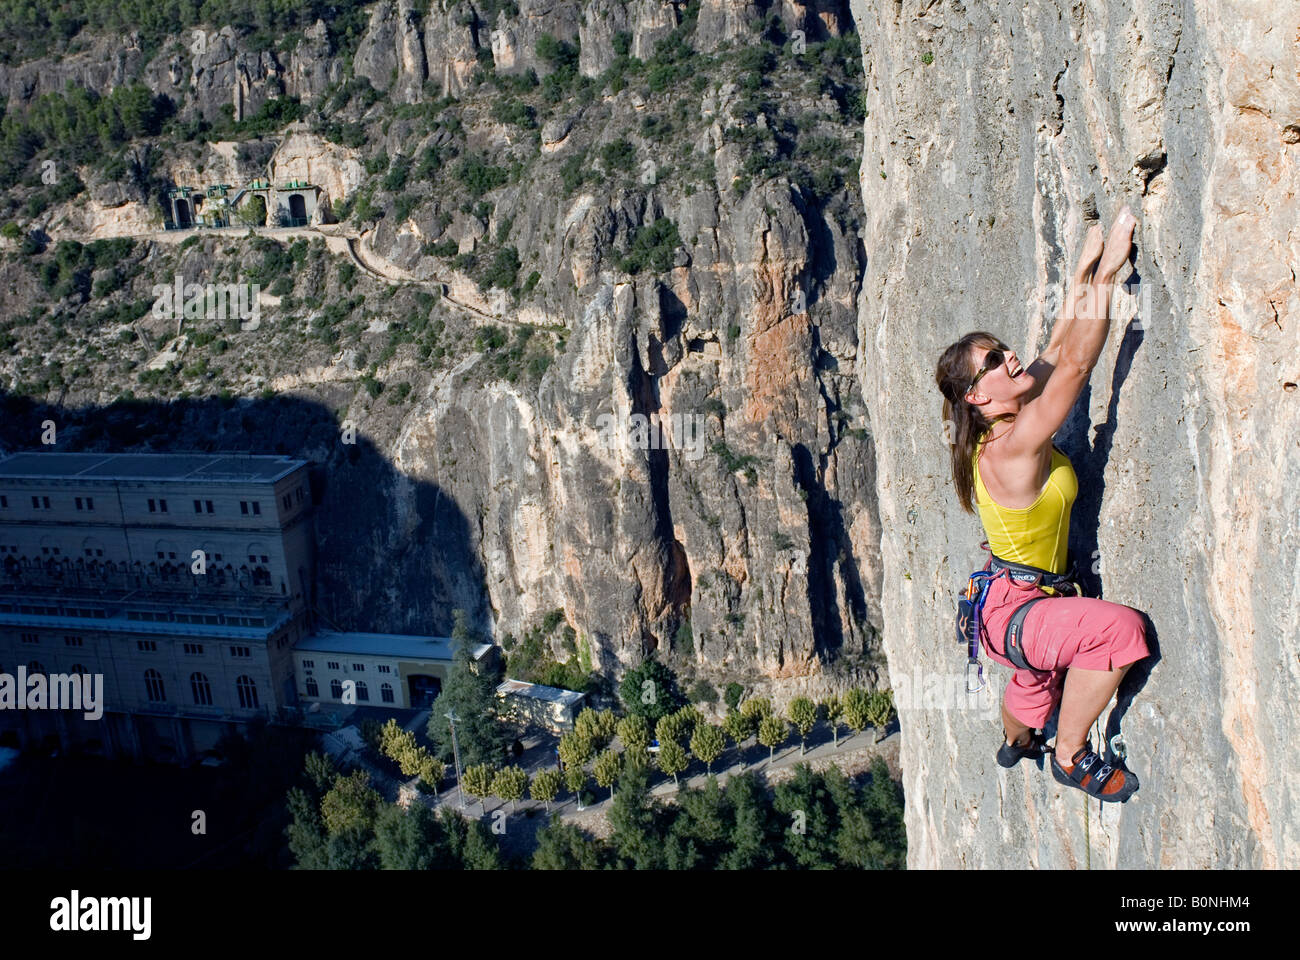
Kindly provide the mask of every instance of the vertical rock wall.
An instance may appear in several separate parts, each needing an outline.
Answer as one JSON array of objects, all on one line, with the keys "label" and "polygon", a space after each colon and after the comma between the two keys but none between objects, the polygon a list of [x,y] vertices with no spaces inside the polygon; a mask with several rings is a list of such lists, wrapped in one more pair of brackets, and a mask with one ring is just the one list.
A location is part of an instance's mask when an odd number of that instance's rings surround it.
[{"label": "vertical rock wall", "polygon": [[[959,674],[965,658],[953,639],[953,593],[983,560],[979,520],[960,511],[953,491],[933,369],[942,348],[967,331],[987,328],[1031,358],[1046,342],[1055,310],[1050,303],[1084,236],[1084,214],[1094,205],[1105,223],[1127,202],[1139,218],[1136,295],[1117,293],[1109,342],[1058,443],[1071,456],[1082,486],[1072,521],[1071,549],[1104,597],[1148,613],[1159,653],[1129,678],[1103,735],[1121,732],[1143,788],[1128,804],[1100,806],[1027,762],[1007,772],[993,762],[1000,732],[995,700],[979,710],[936,694],[901,712],[910,861],[912,867],[1294,867],[1300,864],[1300,766],[1294,762],[1300,683],[1300,493],[1300,389],[1297,162],[1300,157],[1299,4],[1233,1],[1114,0],[1110,2],[854,0],[869,84],[862,183],[868,263],[860,304],[861,381],[876,444],[882,545],[884,641],[896,690],[918,692],[917,678]],[[1009,673],[991,665],[996,691]]]}]

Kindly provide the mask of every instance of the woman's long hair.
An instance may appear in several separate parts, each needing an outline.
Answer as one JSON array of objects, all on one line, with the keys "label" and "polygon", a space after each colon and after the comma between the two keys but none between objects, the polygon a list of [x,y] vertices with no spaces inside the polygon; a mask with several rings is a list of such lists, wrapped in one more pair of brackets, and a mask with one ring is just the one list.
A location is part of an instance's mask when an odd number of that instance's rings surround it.
[{"label": "woman's long hair", "polygon": [[944,396],[943,415],[946,437],[950,444],[954,485],[961,507],[968,513],[973,513],[974,470],[973,459],[981,435],[999,420],[1014,419],[1014,415],[1004,414],[986,420],[981,410],[964,399],[976,374],[971,358],[972,348],[997,349],[1003,347],[1000,339],[984,330],[967,334],[944,351],[936,367],[936,382]]}]

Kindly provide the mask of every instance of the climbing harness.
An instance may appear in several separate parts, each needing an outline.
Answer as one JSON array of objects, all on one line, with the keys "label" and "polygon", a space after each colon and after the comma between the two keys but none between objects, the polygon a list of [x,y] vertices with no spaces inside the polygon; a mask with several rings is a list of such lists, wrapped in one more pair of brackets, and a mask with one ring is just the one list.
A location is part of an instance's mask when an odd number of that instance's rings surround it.
[{"label": "climbing harness", "polygon": [[[956,626],[958,642],[967,646],[966,689],[968,693],[978,692],[984,685],[980,648],[981,635],[987,637],[982,618],[982,612],[991,582],[1004,574],[1016,582],[1051,588],[1055,593],[1031,598],[1018,606],[1008,623],[1004,637],[1004,655],[1016,668],[1045,672],[1029,664],[1023,652],[1023,627],[1026,616],[1035,603],[1057,597],[1083,595],[1081,588],[1073,579],[1074,569],[1073,563],[1065,574],[1056,574],[1040,568],[1006,561],[993,555],[986,540],[979,545],[990,555],[983,568],[970,574],[964,593],[959,593]],[[974,687],[971,680],[972,669],[976,674]]]}]

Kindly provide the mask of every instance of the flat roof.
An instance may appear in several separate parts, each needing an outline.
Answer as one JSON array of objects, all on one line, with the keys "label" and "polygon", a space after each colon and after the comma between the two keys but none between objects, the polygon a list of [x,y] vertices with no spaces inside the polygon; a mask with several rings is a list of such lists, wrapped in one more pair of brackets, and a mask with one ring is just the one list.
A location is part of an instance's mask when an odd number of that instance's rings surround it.
[{"label": "flat roof", "polygon": [[525,696],[535,699],[571,705],[582,699],[585,694],[574,691],[517,680],[507,679],[496,688],[496,692],[501,695],[516,695]]},{"label": "flat roof", "polygon": [[88,454],[83,453],[21,452],[0,460],[0,478],[29,479],[81,479],[133,481],[144,480],[223,483],[276,482],[309,462],[280,455],[149,453]]},{"label": "flat roof", "polygon": [[[454,643],[451,638],[399,634],[317,631],[295,643],[295,651],[364,655],[428,661],[452,661]],[[471,648],[471,657],[477,661],[490,649],[490,645],[484,643]]]}]

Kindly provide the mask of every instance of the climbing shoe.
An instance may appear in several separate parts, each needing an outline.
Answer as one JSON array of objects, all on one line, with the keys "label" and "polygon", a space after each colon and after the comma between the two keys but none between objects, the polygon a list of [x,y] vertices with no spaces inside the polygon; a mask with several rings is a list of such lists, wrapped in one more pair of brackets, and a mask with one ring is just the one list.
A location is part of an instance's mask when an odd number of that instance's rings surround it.
[{"label": "climbing shoe", "polygon": [[1054,778],[1061,784],[1079,789],[1093,797],[1105,802],[1123,802],[1137,791],[1139,784],[1136,776],[1117,764],[1105,763],[1088,743],[1073,756],[1069,771],[1058,763],[1056,756],[1052,757],[1052,770]]},{"label": "climbing shoe", "polygon": [[996,755],[997,762],[1004,768],[1011,768],[1023,758],[1038,759],[1042,757],[1045,744],[1045,741],[1040,731],[1031,731],[1030,739],[1027,744],[1020,746],[1007,744],[1004,739],[1002,744]]}]

